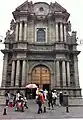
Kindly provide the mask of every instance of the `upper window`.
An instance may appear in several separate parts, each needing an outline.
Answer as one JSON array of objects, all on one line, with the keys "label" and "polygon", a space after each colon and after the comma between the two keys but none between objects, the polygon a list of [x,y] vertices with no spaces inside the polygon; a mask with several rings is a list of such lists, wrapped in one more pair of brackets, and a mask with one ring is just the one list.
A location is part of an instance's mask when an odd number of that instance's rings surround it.
[{"label": "upper window", "polygon": [[37,42],[45,42],[45,32],[43,28],[39,28],[41,29],[38,29],[37,34]]}]

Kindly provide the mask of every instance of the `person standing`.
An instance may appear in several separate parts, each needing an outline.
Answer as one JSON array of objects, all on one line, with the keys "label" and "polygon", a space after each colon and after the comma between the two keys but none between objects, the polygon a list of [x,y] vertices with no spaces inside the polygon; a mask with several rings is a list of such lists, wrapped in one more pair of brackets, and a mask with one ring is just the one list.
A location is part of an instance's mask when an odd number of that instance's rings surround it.
[{"label": "person standing", "polygon": [[50,103],[52,108],[53,110],[54,108],[53,109],[53,104],[52,99],[53,101],[52,96],[52,92],[50,90],[47,95],[48,102],[48,106],[50,110]]},{"label": "person standing", "polygon": [[46,111],[45,98],[44,91],[42,90],[40,90],[40,99],[42,103],[43,108],[43,112],[47,112]]},{"label": "person standing", "polygon": [[42,114],[42,104],[40,96],[40,94],[39,94],[36,99],[36,103],[38,104],[38,108],[37,112],[39,115],[41,111]]},{"label": "person standing", "polygon": [[45,88],[44,92],[45,100],[47,100],[47,96],[48,92]]},{"label": "person standing", "polygon": [[10,105],[9,104],[10,99],[10,95],[9,91],[5,94],[6,102],[6,106]]},{"label": "person standing", "polygon": [[61,90],[59,96],[59,101],[60,105],[63,105],[63,94]]},{"label": "person standing", "polygon": [[57,100],[56,90],[55,90],[52,92],[53,104],[56,105],[56,98]]},{"label": "person standing", "polygon": [[16,94],[16,101],[19,100],[20,95],[21,96],[19,91],[17,91]]},{"label": "person standing", "polygon": [[26,97],[24,97],[24,98],[24,105],[28,110],[27,101]]}]

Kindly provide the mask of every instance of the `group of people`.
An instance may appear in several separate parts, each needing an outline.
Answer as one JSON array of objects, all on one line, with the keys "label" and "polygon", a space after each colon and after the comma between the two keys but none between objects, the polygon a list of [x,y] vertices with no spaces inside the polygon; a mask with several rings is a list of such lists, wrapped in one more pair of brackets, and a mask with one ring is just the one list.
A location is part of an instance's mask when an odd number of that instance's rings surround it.
[{"label": "group of people", "polygon": [[23,96],[23,94],[18,91],[17,91],[15,95],[10,93],[9,92],[8,90],[7,93],[5,95],[6,101],[5,105],[8,106],[16,107],[15,108],[15,110],[21,110],[23,112],[24,111],[24,107],[26,107],[28,110],[27,101],[27,100],[25,96]]},{"label": "group of people", "polygon": [[[61,90],[59,94],[58,95],[56,90],[52,90],[51,92],[51,90],[47,91],[46,89],[44,90],[43,90],[39,88],[37,88],[36,93],[36,102],[38,107],[37,112],[39,114],[43,112],[46,112],[46,103],[48,103],[48,109],[52,108],[53,109],[54,109],[54,105],[56,105],[57,96],[58,98],[59,96],[59,105],[63,105],[63,94]],[[17,91],[15,95],[14,94],[10,94],[9,91],[5,94],[6,102],[6,106],[8,106],[11,102],[13,107],[15,106],[15,107],[17,111],[20,107],[22,111],[24,111],[24,107],[26,107],[28,110],[27,101],[27,100],[25,96],[23,96],[23,94],[18,91]],[[14,97],[11,97],[12,96]]]},{"label": "group of people", "polygon": [[[59,98],[59,105],[63,105],[63,94],[61,90],[58,96],[56,90],[54,90],[50,91],[52,90],[48,91],[45,89],[44,91],[41,89],[37,88],[36,93],[36,102],[38,105],[38,109],[37,113],[39,114],[43,112],[41,111],[46,112],[46,104],[45,104],[47,100],[48,105],[48,109],[50,109],[51,106],[53,110],[54,109],[54,105],[56,105],[57,95]],[[43,106],[43,111],[42,109]]]}]

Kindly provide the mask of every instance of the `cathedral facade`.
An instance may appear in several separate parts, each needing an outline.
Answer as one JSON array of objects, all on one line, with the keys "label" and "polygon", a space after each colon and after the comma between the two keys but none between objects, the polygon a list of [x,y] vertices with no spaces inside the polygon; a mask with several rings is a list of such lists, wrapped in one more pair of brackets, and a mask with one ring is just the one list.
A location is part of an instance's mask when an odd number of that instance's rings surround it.
[{"label": "cathedral facade", "polygon": [[80,52],[81,51],[77,51],[77,46],[76,31],[71,31],[71,24],[69,20],[68,20],[70,15],[65,8],[64,8],[59,4],[57,2],[48,4],[49,3],[43,2],[36,2],[36,3],[25,1],[22,5],[18,6],[13,13],[13,15],[14,19],[11,21],[10,26],[10,30],[7,31],[5,40],[4,45],[5,43],[5,49],[1,51],[4,53],[3,66],[2,82],[0,90],[3,91],[8,90],[13,91],[20,90],[24,92],[25,90],[25,86],[30,83],[34,83],[36,84],[43,89],[51,90],[55,88],[58,92],[62,90],[63,92],[67,91],[70,96],[81,96],[81,91],[79,83],[78,64],[78,57],[77,57]]}]

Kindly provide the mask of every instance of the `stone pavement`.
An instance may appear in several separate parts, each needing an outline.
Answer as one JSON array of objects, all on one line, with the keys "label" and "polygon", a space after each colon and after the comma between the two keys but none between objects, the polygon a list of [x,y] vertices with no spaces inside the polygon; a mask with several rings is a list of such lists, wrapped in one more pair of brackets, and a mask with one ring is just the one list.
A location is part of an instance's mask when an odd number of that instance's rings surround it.
[{"label": "stone pavement", "polygon": [[29,109],[27,109],[29,110],[25,109],[25,112],[15,112],[13,106],[12,108],[8,107],[7,110],[7,115],[3,115],[4,106],[0,106],[0,120],[7,119],[5,120],[9,119],[7,120],[12,119],[12,120],[15,119],[62,119],[67,118],[65,119],[70,118],[83,118],[83,106],[79,107],[80,106],[75,107],[77,106],[73,107],[69,107],[69,113],[66,113],[66,108],[61,106],[54,106],[54,110],[50,109],[49,111],[48,108],[46,113],[37,114],[37,103],[36,105],[35,100],[28,100],[28,105]]}]

